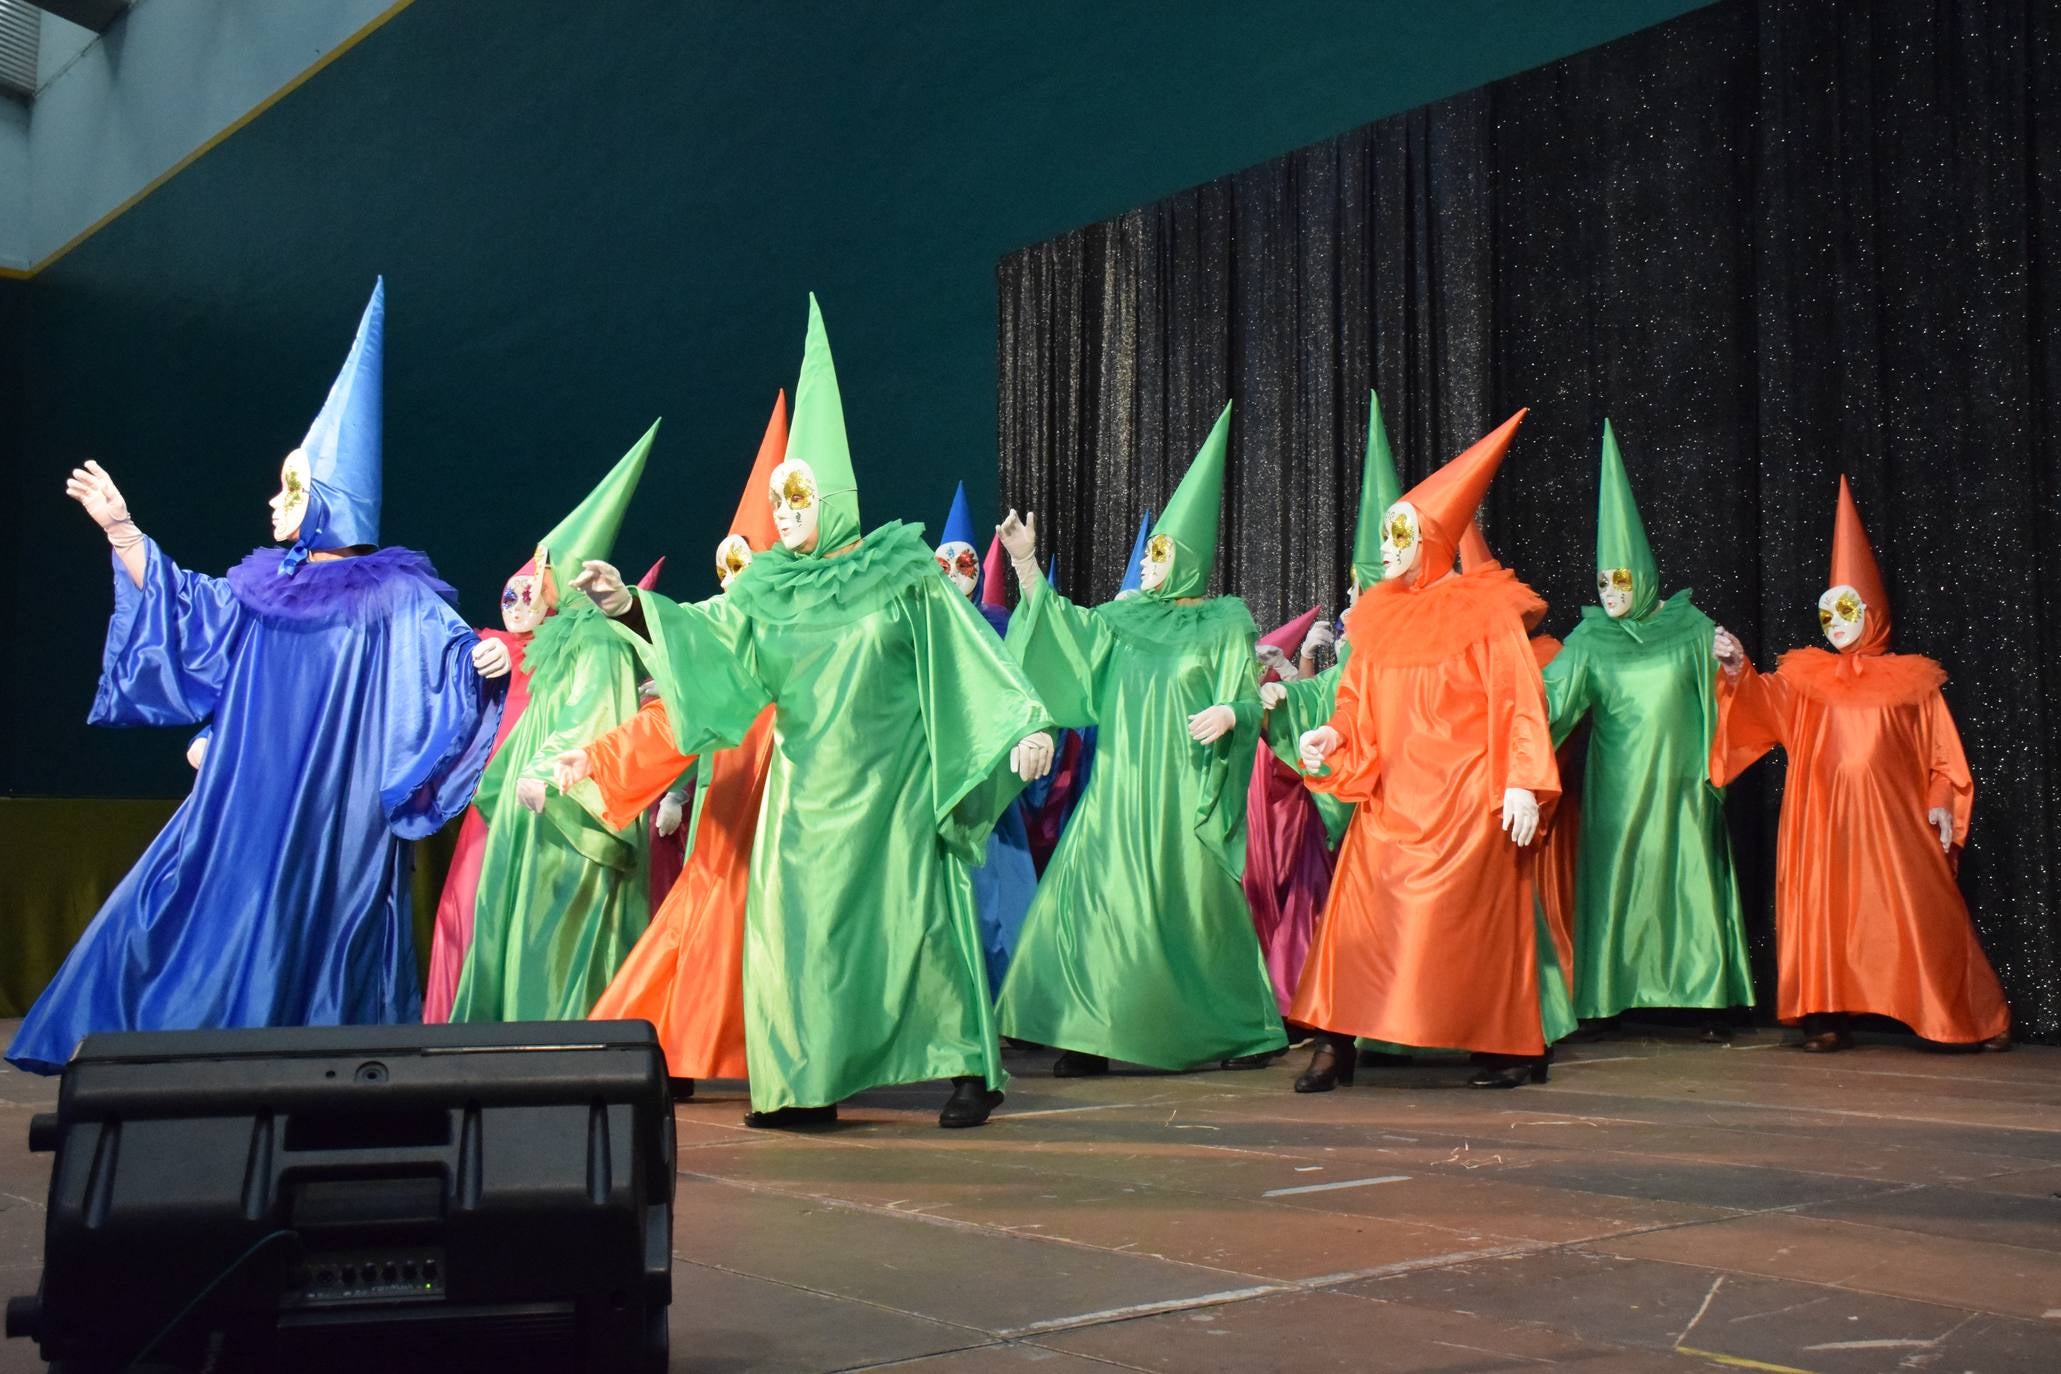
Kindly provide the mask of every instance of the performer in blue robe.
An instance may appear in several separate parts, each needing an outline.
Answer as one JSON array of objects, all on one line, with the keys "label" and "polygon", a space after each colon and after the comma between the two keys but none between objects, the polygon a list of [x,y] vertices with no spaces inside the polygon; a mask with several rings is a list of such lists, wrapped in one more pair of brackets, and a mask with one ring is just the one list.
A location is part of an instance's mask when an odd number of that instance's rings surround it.
[{"label": "performer in blue robe", "polygon": [[358,552],[378,542],[382,288],[376,287],[345,366],[303,445],[285,459],[273,530],[293,548],[256,551],[219,579],[182,570],[137,529],[118,490],[96,463],[74,472],[67,490],[106,531],[115,553],[115,600],[91,722],[114,726],[211,724],[193,791],[105,903],[29,1013],[5,1058],[31,1072],[59,1072],[85,1034],[121,1030],[398,1022],[416,1019],[421,1008],[409,902],[410,840],[427,836],[464,810],[485,764],[498,721],[502,683],[485,681],[472,661],[477,640],[424,555],[400,547]]},{"label": "performer in blue robe", "polygon": [[[998,994],[1038,881],[1031,857],[1024,800],[1020,795],[1001,813],[989,835],[985,862],[970,871],[991,1000]],[[969,599],[998,636],[1005,634],[1010,616],[1005,606],[990,604],[980,592],[980,563],[973,542],[975,534],[962,482],[957,487],[934,553],[942,573]]]}]

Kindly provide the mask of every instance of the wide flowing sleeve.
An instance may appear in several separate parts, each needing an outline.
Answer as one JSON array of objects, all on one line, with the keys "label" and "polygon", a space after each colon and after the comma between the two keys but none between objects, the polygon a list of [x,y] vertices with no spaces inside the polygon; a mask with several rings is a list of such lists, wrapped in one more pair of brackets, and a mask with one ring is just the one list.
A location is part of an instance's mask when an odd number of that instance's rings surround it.
[{"label": "wide flowing sleeve", "polygon": [[1484,664],[1489,709],[1490,807],[1500,808],[1505,790],[1516,788],[1532,792],[1542,808],[1549,807],[1560,793],[1560,781],[1544,685],[1536,656],[1521,627],[1513,624],[1508,632],[1494,632],[1473,650]]},{"label": "wide flowing sleeve", "polygon": [[1017,741],[1055,726],[1028,677],[956,588],[942,578],[919,578],[906,602],[916,673],[916,694],[932,770],[932,804],[938,835],[947,849],[970,864],[982,864],[989,830],[1024,785],[1010,768],[1009,754]]},{"label": "wide flowing sleeve", "polygon": [[1579,638],[1574,638],[1541,669],[1552,742],[1556,748],[1564,742],[1591,708],[1593,688],[1590,659]]},{"label": "wide flowing sleeve", "polygon": [[409,579],[379,633],[386,635],[380,749],[380,796],[389,828],[402,839],[425,839],[462,812],[471,801],[492,752],[506,691],[506,679],[483,680],[470,661],[478,636],[430,585]]},{"label": "wide flowing sleeve", "polygon": [[248,618],[225,579],[183,571],[147,537],[144,579],[139,589],[113,554],[115,603],[103,651],[102,672],[88,720],[93,724],[113,726],[191,725],[206,720],[214,709],[243,639]]},{"label": "wide flowing sleeve", "polygon": [[1209,746],[1183,741],[1191,748],[1203,751],[1203,773],[1194,833],[1232,877],[1242,880],[1244,874],[1247,802],[1259,739],[1261,708],[1258,695],[1258,667],[1255,655],[1255,634],[1225,634],[1219,641],[1212,703],[1231,706],[1235,719],[1233,730]]},{"label": "wide flowing sleeve", "polygon": [[1965,844],[1972,813],[1974,786],[1958,730],[1943,695],[1935,693],[1928,699],[1926,726],[1929,745],[1929,771],[1926,802],[1927,809],[1938,807],[1949,809],[1953,818],[1953,840],[1956,848]]},{"label": "wide flowing sleeve", "polygon": [[672,726],[662,700],[655,698],[643,703],[636,715],[586,745],[591,777],[602,806],[600,818],[614,829],[626,828],[665,796],[695,764],[695,756],[683,755],[674,747]]},{"label": "wide flowing sleeve", "polygon": [[1711,741],[1710,781],[1720,787],[1728,785],[1769,750],[1785,743],[1792,696],[1790,685],[1778,674],[1761,674],[1748,662],[1735,682],[1718,673],[1715,720]]},{"label": "wide flowing sleeve", "polygon": [[[1335,687],[1333,710],[1326,722],[1339,734],[1340,742],[1316,773],[1306,775],[1306,784],[1315,792],[1336,798],[1341,803],[1354,805],[1372,802],[1378,794],[1381,776],[1380,752],[1372,700],[1368,694],[1378,688],[1365,654],[1342,659]],[[1295,765],[1300,770],[1299,753]]]},{"label": "wide flowing sleeve", "polygon": [[1096,614],[1075,604],[1049,586],[1039,586],[1014,612],[1005,641],[1010,656],[1021,666],[1037,696],[1057,724],[1076,729],[1100,723],[1096,714],[1098,690],[1115,638]]},{"label": "wide flowing sleeve", "polygon": [[739,745],[761,711],[773,701],[772,689],[759,677],[751,618],[721,594],[700,603],[679,604],[656,592],[638,592],[648,640],[620,621],[610,622],[619,634],[636,647],[657,687],[673,732],[675,750],[684,756]]}]

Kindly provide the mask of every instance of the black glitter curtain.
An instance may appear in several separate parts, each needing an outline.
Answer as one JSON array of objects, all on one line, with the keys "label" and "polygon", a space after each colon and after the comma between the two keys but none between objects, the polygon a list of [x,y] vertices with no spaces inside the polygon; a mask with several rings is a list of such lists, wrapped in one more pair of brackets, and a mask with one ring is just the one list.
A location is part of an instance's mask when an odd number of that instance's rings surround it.
[{"label": "black glitter curtain", "polygon": [[[1668,592],[1684,585],[1763,662],[1816,638],[1839,473],[1849,474],[1891,587],[1897,647],[1941,659],[1979,787],[1962,880],[2025,1037],[2061,1040],[2057,838],[2061,745],[2049,706],[2061,684],[2061,479],[2055,435],[2061,366],[2061,7],[2020,0],[1743,0],[1719,5],[1560,63],[1387,120],[1009,256],[998,267],[1000,487],[1007,503],[1034,511],[1069,595],[1100,601],[1115,591],[1142,509],[1159,507],[1226,398],[1236,406],[1216,588],[1244,595],[1265,629],[1316,603],[1342,604],[1370,387],[1377,387],[1407,485],[1522,406],[1532,409],[1489,500],[1483,525],[1500,556],[1554,603],[1546,628],[1564,634],[1592,592],[1597,449],[1605,415],[1616,426]],[[1732,791],[1733,830],[1765,1009],[1774,995],[1768,948],[1778,761]]]}]

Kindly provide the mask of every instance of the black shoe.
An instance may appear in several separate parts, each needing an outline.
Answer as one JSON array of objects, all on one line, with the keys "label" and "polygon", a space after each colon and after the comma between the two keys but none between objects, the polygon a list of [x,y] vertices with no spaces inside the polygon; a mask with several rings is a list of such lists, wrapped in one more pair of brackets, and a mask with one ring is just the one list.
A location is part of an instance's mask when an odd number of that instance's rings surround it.
[{"label": "black shoe", "polygon": [[1253,1070],[1265,1068],[1286,1050],[1282,1049],[1226,1058],[1221,1061],[1219,1067],[1225,1070]]},{"label": "black shoe", "polygon": [[1498,1056],[1501,1062],[1479,1068],[1468,1080],[1469,1086],[1479,1088],[1514,1088],[1528,1083],[1543,1083],[1548,1081],[1549,1071],[1547,1058],[1543,1056],[1535,1058]]},{"label": "black shoe", "polygon": [[1353,1082],[1356,1059],[1351,1037],[1319,1032],[1309,1065],[1293,1084],[1296,1093],[1316,1093],[1332,1091],[1337,1086],[1350,1086]]},{"label": "black shoe", "polygon": [[1357,1053],[1357,1062],[1360,1067],[1375,1068],[1389,1068],[1406,1067],[1415,1064],[1414,1056],[1410,1054],[1370,1049],[1360,1049]]},{"label": "black shoe", "polygon": [[1109,1059],[1105,1056],[1066,1050],[1059,1055],[1053,1064],[1052,1073],[1055,1078],[1073,1078],[1099,1076],[1108,1073]]},{"label": "black shoe", "polygon": [[743,1120],[747,1127],[757,1129],[806,1129],[835,1124],[838,1118],[836,1104],[823,1106],[805,1107],[793,1106],[767,1111],[748,1111]]},{"label": "black shoe", "polygon": [[988,1120],[991,1112],[1004,1101],[1004,1092],[986,1088],[984,1078],[974,1076],[955,1076],[953,1092],[940,1112],[939,1125],[943,1128],[967,1128],[981,1126]]},{"label": "black shoe", "polygon": [[676,1102],[692,1100],[695,1089],[695,1079],[680,1077],[668,1077],[668,1084],[672,1099]]}]

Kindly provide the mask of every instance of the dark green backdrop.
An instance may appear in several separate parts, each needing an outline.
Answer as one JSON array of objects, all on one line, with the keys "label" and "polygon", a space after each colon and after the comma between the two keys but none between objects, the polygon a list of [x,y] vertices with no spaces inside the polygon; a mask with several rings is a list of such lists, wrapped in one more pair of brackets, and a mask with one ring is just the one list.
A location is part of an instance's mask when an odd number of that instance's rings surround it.
[{"label": "dark green backdrop", "polygon": [[837,349],[869,523],[893,516],[939,520],[953,479],[964,476],[983,516],[994,492],[994,263],[1003,252],[1387,114],[1589,46],[1695,7],[1696,0],[1447,3],[1213,3],[584,4],[516,7],[484,0],[422,0],[27,285],[0,283],[0,436],[9,577],[3,788],[17,795],[174,795],[186,785],[179,736],[85,728],[108,599],[104,546],[60,495],[63,470],[93,454],[118,477],[141,524],[187,566],[218,571],[260,540],[277,463],[317,408],[375,273],[389,280],[386,538],[429,549],[477,621],[536,537],[658,413],[667,425],[618,552],[636,570],[659,551],[676,555],[669,588],[698,596],[775,387],[792,383],[809,287],[820,293]]}]

